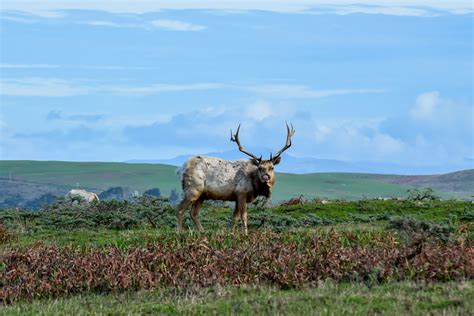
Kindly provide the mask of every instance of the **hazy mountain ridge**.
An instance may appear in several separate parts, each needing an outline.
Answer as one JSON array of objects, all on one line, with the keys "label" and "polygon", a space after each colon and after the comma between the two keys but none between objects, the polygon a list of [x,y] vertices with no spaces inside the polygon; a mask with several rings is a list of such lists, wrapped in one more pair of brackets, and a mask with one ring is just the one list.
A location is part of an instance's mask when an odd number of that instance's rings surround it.
[{"label": "hazy mountain ridge", "polygon": [[[363,161],[353,162],[331,159],[326,159],[306,157],[296,157],[284,153],[282,156],[282,161],[277,168],[278,172],[304,174],[309,173],[332,172],[365,173],[409,175],[425,175],[444,174],[461,170],[474,168],[474,163],[471,161],[465,164],[455,165],[449,167],[443,166],[414,166],[389,163]],[[164,164],[180,166],[193,155],[182,155],[169,159],[136,159],[124,161],[128,163],[141,163]],[[222,152],[213,152],[202,154],[202,156],[210,156],[230,160],[239,160],[246,159],[246,155],[234,150]]]}]

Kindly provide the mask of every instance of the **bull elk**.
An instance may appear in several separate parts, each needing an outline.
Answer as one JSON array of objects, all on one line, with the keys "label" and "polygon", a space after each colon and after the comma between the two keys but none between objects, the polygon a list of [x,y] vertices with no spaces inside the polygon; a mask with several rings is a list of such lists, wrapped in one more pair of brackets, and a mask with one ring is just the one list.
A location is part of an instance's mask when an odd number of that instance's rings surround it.
[{"label": "bull elk", "polygon": [[229,161],[213,157],[195,156],[186,161],[178,171],[181,176],[182,187],[184,196],[176,211],[178,232],[183,231],[183,222],[184,211],[191,206],[191,217],[199,231],[203,230],[199,217],[200,209],[204,200],[236,201],[232,219],[232,229],[234,229],[240,217],[242,221],[242,233],[247,234],[247,203],[254,201],[259,196],[270,197],[275,180],[274,166],[280,163],[281,159],[280,155],[291,146],[291,139],[296,131],[286,123],[287,131],[287,137],[285,146],[267,161],[245,150],[241,144],[239,138],[240,124],[235,134],[231,133],[231,141],[236,143],[241,152],[252,158],[245,160]]}]

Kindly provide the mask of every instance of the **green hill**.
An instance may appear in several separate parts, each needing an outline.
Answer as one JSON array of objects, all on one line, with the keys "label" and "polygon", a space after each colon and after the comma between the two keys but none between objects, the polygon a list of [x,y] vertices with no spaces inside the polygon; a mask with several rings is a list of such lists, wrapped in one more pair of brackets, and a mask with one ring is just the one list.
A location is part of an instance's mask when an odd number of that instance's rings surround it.
[{"label": "green hill", "polygon": [[[0,161],[0,202],[15,193],[30,198],[48,191],[59,195],[64,193],[71,188],[79,187],[98,192],[117,186],[126,187],[134,191],[141,193],[150,188],[159,187],[163,195],[168,195],[172,189],[180,189],[179,177],[175,173],[177,167],[160,164],[140,164],[97,162],[26,161]],[[405,176],[347,173],[319,173],[298,175],[294,174],[278,174],[274,190],[273,200],[278,201],[301,195],[309,198],[313,197],[351,199],[359,199],[365,197],[379,197],[406,196],[406,190],[415,187],[432,187],[441,197],[469,198],[474,193],[474,170],[467,170],[445,175],[429,176]]]}]

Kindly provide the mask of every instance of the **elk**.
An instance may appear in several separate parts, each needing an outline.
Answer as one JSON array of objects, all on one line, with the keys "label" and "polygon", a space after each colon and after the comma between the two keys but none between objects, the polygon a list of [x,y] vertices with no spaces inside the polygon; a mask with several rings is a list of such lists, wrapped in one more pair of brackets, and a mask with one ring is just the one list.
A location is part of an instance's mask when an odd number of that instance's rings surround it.
[{"label": "elk", "polygon": [[235,134],[231,133],[231,141],[237,144],[239,151],[251,157],[247,160],[230,161],[213,157],[195,156],[186,161],[178,171],[181,178],[184,197],[176,209],[177,227],[178,232],[183,230],[183,217],[186,209],[191,207],[191,217],[199,232],[203,230],[199,217],[200,209],[204,200],[212,200],[235,201],[235,206],[232,218],[232,227],[234,231],[240,216],[242,223],[242,232],[247,235],[247,208],[246,203],[252,202],[259,196],[270,197],[275,180],[274,166],[280,163],[281,159],[280,155],[291,146],[291,139],[296,131],[286,123],[287,131],[287,138],[284,147],[268,160],[262,160],[262,156],[258,157],[244,149],[239,140],[240,123]]},{"label": "elk", "polygon": [[73,189],[69,191],[69,193],[65,196],[72,200],[73,201],[77,201],[81,199],[83,199],[86,203],[90,203],[94,201],[95,201],[99,202],[99,198],[96,193],[92,192],[89,192],[85,190],[77,189]]}]

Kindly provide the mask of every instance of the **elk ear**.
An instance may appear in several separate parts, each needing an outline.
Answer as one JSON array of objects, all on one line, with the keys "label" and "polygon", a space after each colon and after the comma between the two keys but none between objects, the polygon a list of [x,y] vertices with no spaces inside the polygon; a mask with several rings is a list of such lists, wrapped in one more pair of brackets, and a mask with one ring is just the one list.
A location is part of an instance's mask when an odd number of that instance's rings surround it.
[{"label": "elk ear", "polygon": [[273,159],[272,160],[273,165],[278,165],[281,161],[281,157],[279,156]]}]

